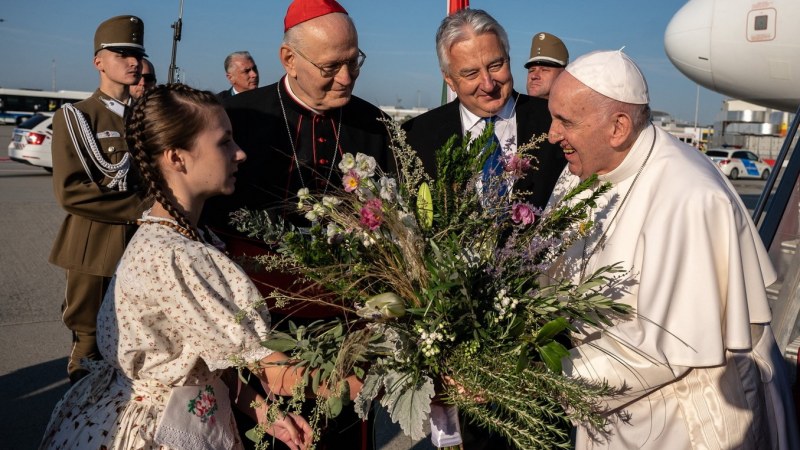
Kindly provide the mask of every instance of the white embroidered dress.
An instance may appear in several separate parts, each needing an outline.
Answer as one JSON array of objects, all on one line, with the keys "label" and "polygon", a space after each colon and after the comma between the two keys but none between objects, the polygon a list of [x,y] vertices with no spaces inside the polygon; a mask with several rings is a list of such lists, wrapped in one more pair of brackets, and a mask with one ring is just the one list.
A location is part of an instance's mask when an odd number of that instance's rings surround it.
[{"label": "white embroidered dress", "polygon": [[175,387],[188,386],[188,400],[170,404],[170,420],[180,427],[193,421],[197,434],[189,435],[162,423],[159,438],[166,432],[167,442],[181,442],[194,448],[241,448],[224,384],[220,382],[221,369],[234,366],[236,359],[254,363],[272,352],[259,344],[270,328],[269,314],[264,308],[255,311],[253,306],[262,297],[243,270],[213,246],[190,240],[163,224],[144,223],[131,240],[118,266],[98,316],[97,339],[104,361],[95,363],[92,372],[69,390],[54,411],[40,448],[50,449],[118,449],[169,448],[173,446],[156,444],[156,431],[170,396]]}]

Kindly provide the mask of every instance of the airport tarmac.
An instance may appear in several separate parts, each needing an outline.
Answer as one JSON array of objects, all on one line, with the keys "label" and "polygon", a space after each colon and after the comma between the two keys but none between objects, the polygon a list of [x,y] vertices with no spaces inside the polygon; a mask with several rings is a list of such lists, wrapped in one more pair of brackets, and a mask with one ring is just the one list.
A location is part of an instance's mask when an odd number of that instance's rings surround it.
[{"label": "airport tarmac", "polygon": [[[65,283],[63,270],[46,262],[52,243],[64,214],[52,195],[51,175],[43,169],[10,161],[7,157],[7,149],[13,126],[0,126],[0,249],[0,365],[0,398],[5,399],[0,412],[0,448],[18,450],[36,449],[53,407],[69,386],[66,377],[66,359],[70,346],[70,335],[59,319]],[[380,415],[376,424],[378,448],[388,450],[426,450],[432,448],[428,439],[416,443],[399,434],[385,415]],[[763,186],[762,180],[734,182],[748,208],[754,207]]]}]

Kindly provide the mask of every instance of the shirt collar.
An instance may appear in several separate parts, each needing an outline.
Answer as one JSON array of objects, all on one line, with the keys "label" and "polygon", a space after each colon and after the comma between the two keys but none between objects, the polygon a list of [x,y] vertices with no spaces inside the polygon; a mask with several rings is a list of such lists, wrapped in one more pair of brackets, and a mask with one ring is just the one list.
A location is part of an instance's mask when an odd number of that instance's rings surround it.
[{"label": "shirt collar", "polygon": [[295,95],[288,81],[288,77],[286,75],[283,79],[283,83],[286,90],[290,97],[299,105],[317,115],[322,115],[323,113],[309,106]]},{"label": "shirt collar", "polygon": [[124,117],[125,111],[128,104],[124,103],[105,94],[101,92],[98,98],[105,107],[120,117]]},{"label": "shirt collar", "polygon": [[[464,127],[465,131],[472,131],[478,124],[483,122],[484,118],[473,113],[466,108],[463,103],[459,103],[459,107],[461,118],[461,122]],[[510,119],[513,115],[516,96],[515,93],[511,95],[503,106],[495,115],[501,120],[505,120]],[[482,125],[479,129],[483,130]]]}]

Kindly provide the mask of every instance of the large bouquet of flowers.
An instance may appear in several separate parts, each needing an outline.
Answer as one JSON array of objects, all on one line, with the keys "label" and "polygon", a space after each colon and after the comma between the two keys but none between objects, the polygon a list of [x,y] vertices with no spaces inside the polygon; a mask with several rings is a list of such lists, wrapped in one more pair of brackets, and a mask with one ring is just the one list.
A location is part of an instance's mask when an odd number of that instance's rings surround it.
[{"label": "large bouquet of flowers", "polygon": [[288,353],[296,364],[307,367],[306,382],[315,392],[323,385],[335,395],[319,399],[311,425],[337,413],[349,398],[344,377],[355,372],[365,383],[354,404],[356,411],[365,418],[374,399],[379,401],[407,435],[421,439],[433,403],[456,407],[467,419],[502,435],[520,449],[563,447],[569,445],[567,421],[577,421],[604,429],[598,397],[611,394],[609,387],[562,376],[560,359],[569,353],[559,339],[575,319],[600,326],[629,311],[602,294],[604,287],[621,281],[617,267],[604,267],[578,284],[548,277],[548,269],[559,260],[565,249],[592,226],[588,213],[598,196],[609,188],[591,177],[567,195],[561,204],[542,212],[521,201],[525,193],[507,191],[529,168],[540,138],[520,147],[514,155],[503,160],[502,172],[486,177],[481,173],[491,147],[492,126],[472,141],[458,146],[454,137],[437,154],[437,177],[427,177],[415,152],[405,144],[404,131],[389,121],[398,171],[396,178],[380,172],[371,156],[345,154],[338,167],[343,173],[343,188],[317,197],[304,189],[298,192],[297,209],[312,223],[309,229],[298,229],[260,212],[240,211],[234,217],[240,229],[275,246],[276,252],[258,257],[267,269],[297,274],[297,289],[277,288],[267,294],[280,304],[300,300],[336,305],[344,310],[342,317],[301,325],[289,324],[289,332],[274,332],[264,345]]}]

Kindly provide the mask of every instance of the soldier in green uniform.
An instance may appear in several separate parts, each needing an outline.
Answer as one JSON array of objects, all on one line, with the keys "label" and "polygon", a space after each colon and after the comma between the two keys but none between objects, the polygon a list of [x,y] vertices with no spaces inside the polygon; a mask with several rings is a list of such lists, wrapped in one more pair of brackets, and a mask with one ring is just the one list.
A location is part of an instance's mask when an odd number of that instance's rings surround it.
[{"label": "soldier in green uniform", "polygon": [[72,331],[73,343],[67,369],[72,384],[87,373],[81,366],[81,358],[99,359],[95,336],[97,313],[110,279],[128,241],[135,231],[136,223],[143,209],[143,192],[124,138],[124,121],[130,105],[129,86],[137,83],[141,75],[141,58],[146,55],[143,44],[144,24],[138,17],[125,15],[111,18],[100,24],[94,36],[94,65],[99,73],[100,85],[90,98],[72,105],[65,105],[54,117],[52,149],[54,194],[67,214],[56,237],[49,262],[66,269],[67,282],[63,309],[63,322]]}]

